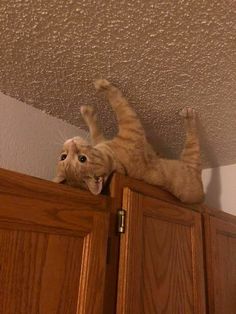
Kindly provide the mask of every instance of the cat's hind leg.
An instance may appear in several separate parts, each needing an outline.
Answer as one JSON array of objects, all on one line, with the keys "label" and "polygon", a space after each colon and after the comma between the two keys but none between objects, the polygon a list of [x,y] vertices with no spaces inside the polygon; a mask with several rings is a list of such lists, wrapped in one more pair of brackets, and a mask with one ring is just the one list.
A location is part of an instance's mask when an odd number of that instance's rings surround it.
[{"label": "cat's hind leg", "polygon": [[196,112],[191,108],[184,108],[180,113],[183,117],[185,121],[186,131],[186,138],[184,148],[182,152],[180,160],[171,160],[160,158],[156,158],[145,174],[144,180],[148,183],[160,186],[170,192],[183,202],[186,203],[199,203],[203,201],[204,195],[201,177],[201,169],[200,148],[196,125]]},{"label": "cat's hind leg", "polygon": [[93,107],[88,105],[84,106],[86,105],[80,107],[81,114],[89,129],[90,136],[92,143],[92,145],[96,145],[97,144],[105,141],[106,140],[101,130],[97,119],[97,115]]},{"label": "cat's hind leg", "polygon": [[180,159],[182,161],[188,165],[193,167],[200,171],[201,171],[201,162],[200,147],[198,134],[197,130],[196,119],[196,113],[194,109],[189,107],[185,107],[180,113],[180,114],[184,119],[185,126],[186,132],[186,137],[183,150],[182,151]]}]

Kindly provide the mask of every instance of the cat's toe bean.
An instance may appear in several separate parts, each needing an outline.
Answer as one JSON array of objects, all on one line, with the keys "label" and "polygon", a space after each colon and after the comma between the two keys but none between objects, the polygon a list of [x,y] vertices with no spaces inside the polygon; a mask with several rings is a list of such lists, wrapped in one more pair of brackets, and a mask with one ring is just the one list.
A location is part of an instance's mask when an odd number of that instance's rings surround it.
[{"label": "cat's toe bean", "polygon": [[194,109],[190,107],[188,107],[187,110],[187,117],[192,118],[194,118],[196,114],[196,113],[195,109]]},{"label": "cat's toe bean", "polygon": [[182,109],[179,114],[181,114],[179,115],[185,118],[191,118],[195,117],[196,112],[195,111],[193,108],[189,107],[186,107]]},{"label": "cat's toe bean", "polygon": [[187,117],[188,112],[187,114],[187,108],[183,108],[179,113],[179,115],[183,117]]},{"label": "cat's toe bean", "polygon": [[97,80],[96,80],[94,84],[96,89],[99,90],[106,89],[110,86],[110,82],[105,79],[99,79]]},{"label": "cat's toe bean", "polygon": [[94,111],[93,107],[88,105],[84,105],[82,106],[81,106],[80,110],[82,115],[85,116],[92,115]]}]

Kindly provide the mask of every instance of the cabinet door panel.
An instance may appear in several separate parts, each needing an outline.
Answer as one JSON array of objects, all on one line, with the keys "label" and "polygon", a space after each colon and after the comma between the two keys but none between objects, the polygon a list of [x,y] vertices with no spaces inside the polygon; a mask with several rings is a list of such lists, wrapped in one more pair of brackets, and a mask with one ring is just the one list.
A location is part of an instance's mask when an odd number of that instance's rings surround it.
[{"label": "cabinet door panel", "polygon": [[202,246],[202,235],[201,214],[152,198],[147,197],[127,189],[124,190],[123,206],[126,211],[127,223],[125,232],[121,237],[120,266],[118,294],[118,313],[128,313],[145,314],[156,313],[197,313],[201,314],[205,313],[205,299],[204,276]]},{"label": "cabinet door panel", "polygon": [[226,221],[213,217],[205,217],[208,222],[209,232],[206,237],[207,243],[208,270],[208,286],[210,301],[209,305],[210,307],[210,313],[219,314],[223,313],[232,314],[236,314],[236,225]]},{"label": "cabinet door panel", "polygon": [[[166,308],[166,313],[172,313],[177,309],[182,309],[183,313],[193,313],[193,286],[191,246],[191,229],[187,226],[178,225],[151,217],[144,217],[143,224],[143,230],[145,230],[143,237],[143,254],[142,285],[143,289],[142,294],[144,313],[158,313],[158,308],[162,314]],[[169,300],[175,300],[175,302],[169,302]]]},{"label": "cabinet door panel", "polygon": [[16,174],[15,181],[8,178],[7,185],[0,183],[0,314],[93,314],[103,313],[103,303],[105,275],[110,203],[108,198],[103,196],[95,197],[86,192],[75,190],[39,180],[22,176],[22,184],[17,180],[18,176]]},{"label": "cabinet door panel", "polygon": [[11,313],[76,313],[79,286],[80,270],[81,261],[83,246],[83,239],[43,233],[39,233],[20,231],[0,230],[0,243],[1,251],[0,256],[1,270],[0,303],[0,313],[10,314]]}]

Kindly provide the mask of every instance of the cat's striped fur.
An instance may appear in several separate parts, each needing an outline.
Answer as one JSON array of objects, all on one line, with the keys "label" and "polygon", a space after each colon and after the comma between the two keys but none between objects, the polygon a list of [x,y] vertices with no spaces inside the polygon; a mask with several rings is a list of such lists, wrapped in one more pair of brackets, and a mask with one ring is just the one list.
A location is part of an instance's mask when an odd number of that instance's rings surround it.
[{"label": "cat's striped fur", "polygon": [[[80,109],[85,120],[88,125],[94,146],[90,145],[78,138],[74,138],[66,141],[63,148],[63,154],[67,156],[64,160],[59,162],[56,183],[66,179],[68,184],[87,187],[93,194],[99,194],[102,188],[110,174],[115,171],[125,174],[129,176],[166,189],[182,201],[188,203],[197,203],[203,200],[203,190],[201,176],[201,166],[199,140],[197,135],[195,111],[190,108],[185,108],[181,113],[185,121],[186,131],[186,139],[183,151],[179,160],[171,160],[159,157],[154,151],[147,141],[143,127],[137,115],[130,106],[120,90],[107,81],[102,79],[95,82],[96,89],[104,92],[116,114],[119,128],[117,136],[110,140],[105,139],[97,124],[96,114],[90,106],[84,106]],[[81,159],[82,156],[86,157]]]}]

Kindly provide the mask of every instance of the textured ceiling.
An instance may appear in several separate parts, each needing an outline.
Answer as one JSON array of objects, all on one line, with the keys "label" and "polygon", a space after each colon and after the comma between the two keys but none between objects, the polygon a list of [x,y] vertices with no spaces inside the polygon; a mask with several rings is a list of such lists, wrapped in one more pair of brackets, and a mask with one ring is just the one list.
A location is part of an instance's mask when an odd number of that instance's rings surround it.
[{"label": "textured ceiling", "polygon": [[92,82],[95,78],[105,77],[118,85],[125,93],[139,114],[145,126],[148,136],[157,149],[164,152],[171,158],[180,152],[183,140],[182,126],[177,113],[185,105],[194,106],[198,110],[200,121],[200,129],[204,161],[204,167],[236,163],[236,1],[230,0],[205,1],[201,0],[163,1],[132,0],[128,1],[54,0],[0,0],[0,90],[5,93],[80,127],[84,127],[79,112],[79,106],[83,104],[93,104],[97,107],[106,133],[111,136],[115,130],[115,121],[110,108],[95,94]]}]

